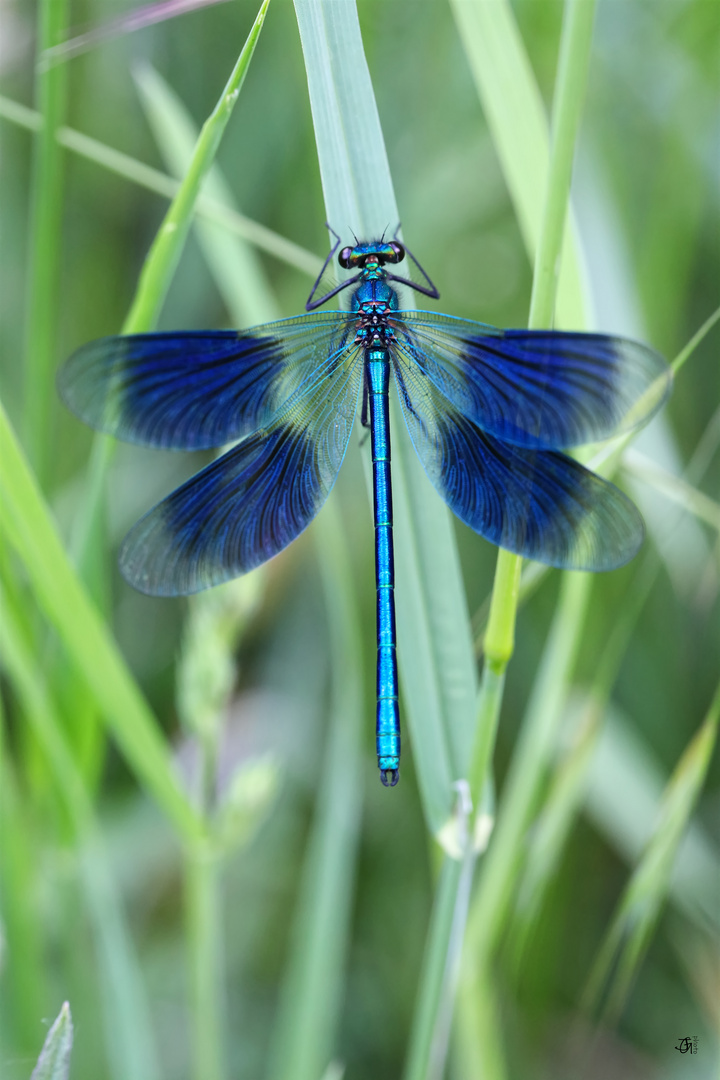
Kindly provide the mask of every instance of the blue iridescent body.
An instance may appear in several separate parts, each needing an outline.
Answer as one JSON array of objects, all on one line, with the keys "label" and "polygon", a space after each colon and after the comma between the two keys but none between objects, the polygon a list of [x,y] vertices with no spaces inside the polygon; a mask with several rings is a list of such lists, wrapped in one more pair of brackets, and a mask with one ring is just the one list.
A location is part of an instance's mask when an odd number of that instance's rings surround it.
[{"label": "blue iridescent body", "polygon": [[[553,331],[505,330],[429,312],[400,310],[396,283],[437,298],[437,290],[407,248],[396,240],[359,243],[339,250],[338,262],[351,276],[316,299],[324,272],[341,246],[338,238],[307,301],[307,315],[244,331],[158,333],[101,339],[78,350],[59,373],[61,397],[80,418],[101,431],[150,446],[193,450],[242,440],[153,508],[127,535],[120,553],[120,569],[133,587],[156,596],[190,594],[245,573],[278,553],[310,523],[332,488],[348,444],[361,396],[363,425],[370,428],[373,469],[377,618],[377,756],[383,784],[397,783],[400,753],[395,611],[389,393],[392,373],[409,435],[431,481],[454,512],[481,536],[518,554],[561,568],[601,571],[621,566],[635,555],[645,535],[639,512],[622,492],[560,451],[638,427],[658,410],[670,392],[671,376],[664,359],[643,344],[608,335]],[[315,311],[345,289],[352,289],[349,311]],[[402,277],[394,268],[407,256],[422,278]]]}]

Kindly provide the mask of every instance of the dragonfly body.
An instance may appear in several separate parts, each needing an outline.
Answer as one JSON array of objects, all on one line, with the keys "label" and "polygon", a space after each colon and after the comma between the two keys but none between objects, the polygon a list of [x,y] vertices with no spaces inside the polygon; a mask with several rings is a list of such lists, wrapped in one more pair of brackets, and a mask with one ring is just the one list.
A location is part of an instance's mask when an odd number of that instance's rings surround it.
[{"label": "dragonfly body", "polygon": [[[177,332],[100,339],[76,351],[59,374],[60,393],[71,409],[94,428],[150,446],[196,449],[242,440],[150,511],[129,533],[120,552],[120,569],[133,586],[153,595],[189,594],[247,572],[284,548],[310,523],[331,489],[345,454],[359,401],[372,448],[377,610],[377,756],[383,784],[397,783],[400,753],[395,611],[389,393],[392,372],[409,435],[431,481],[459,518],[493,543],[560,568],[610,570],[632,559],[643,539],[642,518],[622,492],[559,451],[638,426],[657,411],[669,393],[671,378],[663,358],[642,344],[607,335],[499,329],[430,312],[400,310],[396,282],[434,298],[440,294],[415,259],[397,240],[356,243],[337,254],[349,278],[316,298],[326,268],[341,245],[338,238],[307,301],[307,315],[244,331]],[[333,296],[352,288],[349,311],[315,311]],[[407,255],[422,280],[399,276],[396,267]]]},{"label": "dragonfly body", "polygon": [[[384,783],[393,785],[397,782],[400,758],[400,736],[394,587],[395,583],[394,564],[389,396],[391,361],[389,346],[393,333],[388,323],[388,314],[399,309],[397,293],[388,283],[387,275],[380,262],[376,245],[362,245],[364,260],[362,280],[351,296],[350,309],[357,317],[356,339],[364,348],[364,397],[369,405],[373,477],[377,626],[376,741],[378,766]],[[364,406],[363,422],[367,423]]]}]

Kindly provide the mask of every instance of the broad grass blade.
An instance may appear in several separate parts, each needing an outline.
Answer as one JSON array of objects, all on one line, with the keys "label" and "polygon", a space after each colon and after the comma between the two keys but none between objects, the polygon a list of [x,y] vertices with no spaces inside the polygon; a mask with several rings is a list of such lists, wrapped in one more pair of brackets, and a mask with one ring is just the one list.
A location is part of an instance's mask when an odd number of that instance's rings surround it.
[{"label": "broad grass blade", "polygon": [[[437,836],[451,813],[454,799],[452,783],[467,773],[476,683],[468,616],[449,512],[432,489],[413,450],[404,425],[393,417],[392,432],[399,662],[403,696],[428,828]],[[297,0],[296,9],[305,59],[328,222],[342,235],[377,236],[399,220],[374,94],[362,46],[355,4]]]}]

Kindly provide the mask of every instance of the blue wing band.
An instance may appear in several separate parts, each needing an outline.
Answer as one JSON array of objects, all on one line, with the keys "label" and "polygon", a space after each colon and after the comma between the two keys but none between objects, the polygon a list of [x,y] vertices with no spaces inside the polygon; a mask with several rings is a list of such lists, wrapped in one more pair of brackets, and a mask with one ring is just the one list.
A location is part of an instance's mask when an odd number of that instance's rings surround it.
[{"label": "blue wing band", "polygon": [[247,331],[159,333],[106,338],[91,342],[74,353],[58,374],[59,394],[71,410],[90,426],[123,439],[156,447],[190,450],[217,447],[246,435],[267,423],[293,392],[310,379],[327,357],[342,351],[352,333],[346,314],[326,311],[317,315],[285,320]]},{"label": "blue wing band", "polygon": [[620,490],[561,453],[512,445],[486,433],[461,413],[416,368],[396,361],[395,370],[402,410],[416,450],[433,485],[460,519],[489,541],[525,557],[566,569],[605,571],[623,565],[636,554],[644,538],[644,524],[634,504]]},{"label": "blue wing band", "polygon": [[257,431],[184,484],[142,518],[124,540],[120,554],[120,568],[127,581],[140,591],[154,595],[183,595],[193,593],[249,571],[282,550],[310,523],[332,488],[349,442],[361,384],[362,367],[357,349],[347,349],[338,357],[330,357],[309,384],[296,392],[267,428]]},{"label": "blue wing band", "polygon": [[663,358],[645,345],[626,339],[604,335],[554,331],[498,330],[465,320],[430,313],[402,311],[390,319],[395,338],[394,350],[406,364],[416,364],[420,372],[462,413],[490,435],[521,446],[543,449],[559,449],[596,441],[643,424],[665,401],[671,389],[671,372]]}]

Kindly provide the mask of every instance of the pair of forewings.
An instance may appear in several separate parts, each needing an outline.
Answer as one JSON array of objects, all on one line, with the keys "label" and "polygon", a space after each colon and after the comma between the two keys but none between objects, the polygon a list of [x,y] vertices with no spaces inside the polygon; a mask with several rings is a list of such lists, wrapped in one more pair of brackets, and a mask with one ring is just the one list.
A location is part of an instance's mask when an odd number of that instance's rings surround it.
[{"label": "pair of forewings", "polygon": [[[243,331],[164,333],[100,339],[77,351],[60,374],[60,390],[68,406],[90,425],[121,438],[151,446],[192,450],[243,440],[156,506],[130,531],[121,551],[121,568],[128,581],[145,592],[167,595],[191,593],[244,573],[279,552],[310,523],[331,490],[349,442],[363,382],[363,346],[355,342],[356,316],[326,311]],[[643,540],[643,522],[631,501],[620,491],[558,450],[602,439],[645,421],[664,401],[670,386],[669,369],[658,353],[636,342],[604,335],[546,331],[501,331],[481,324],[424,312],[396,312],[387,318],[389,350],[401,408],[416,451],[433,485],[460,519],[490,541],[526,557],[568,569],[607,570],[629,561]]]}]

